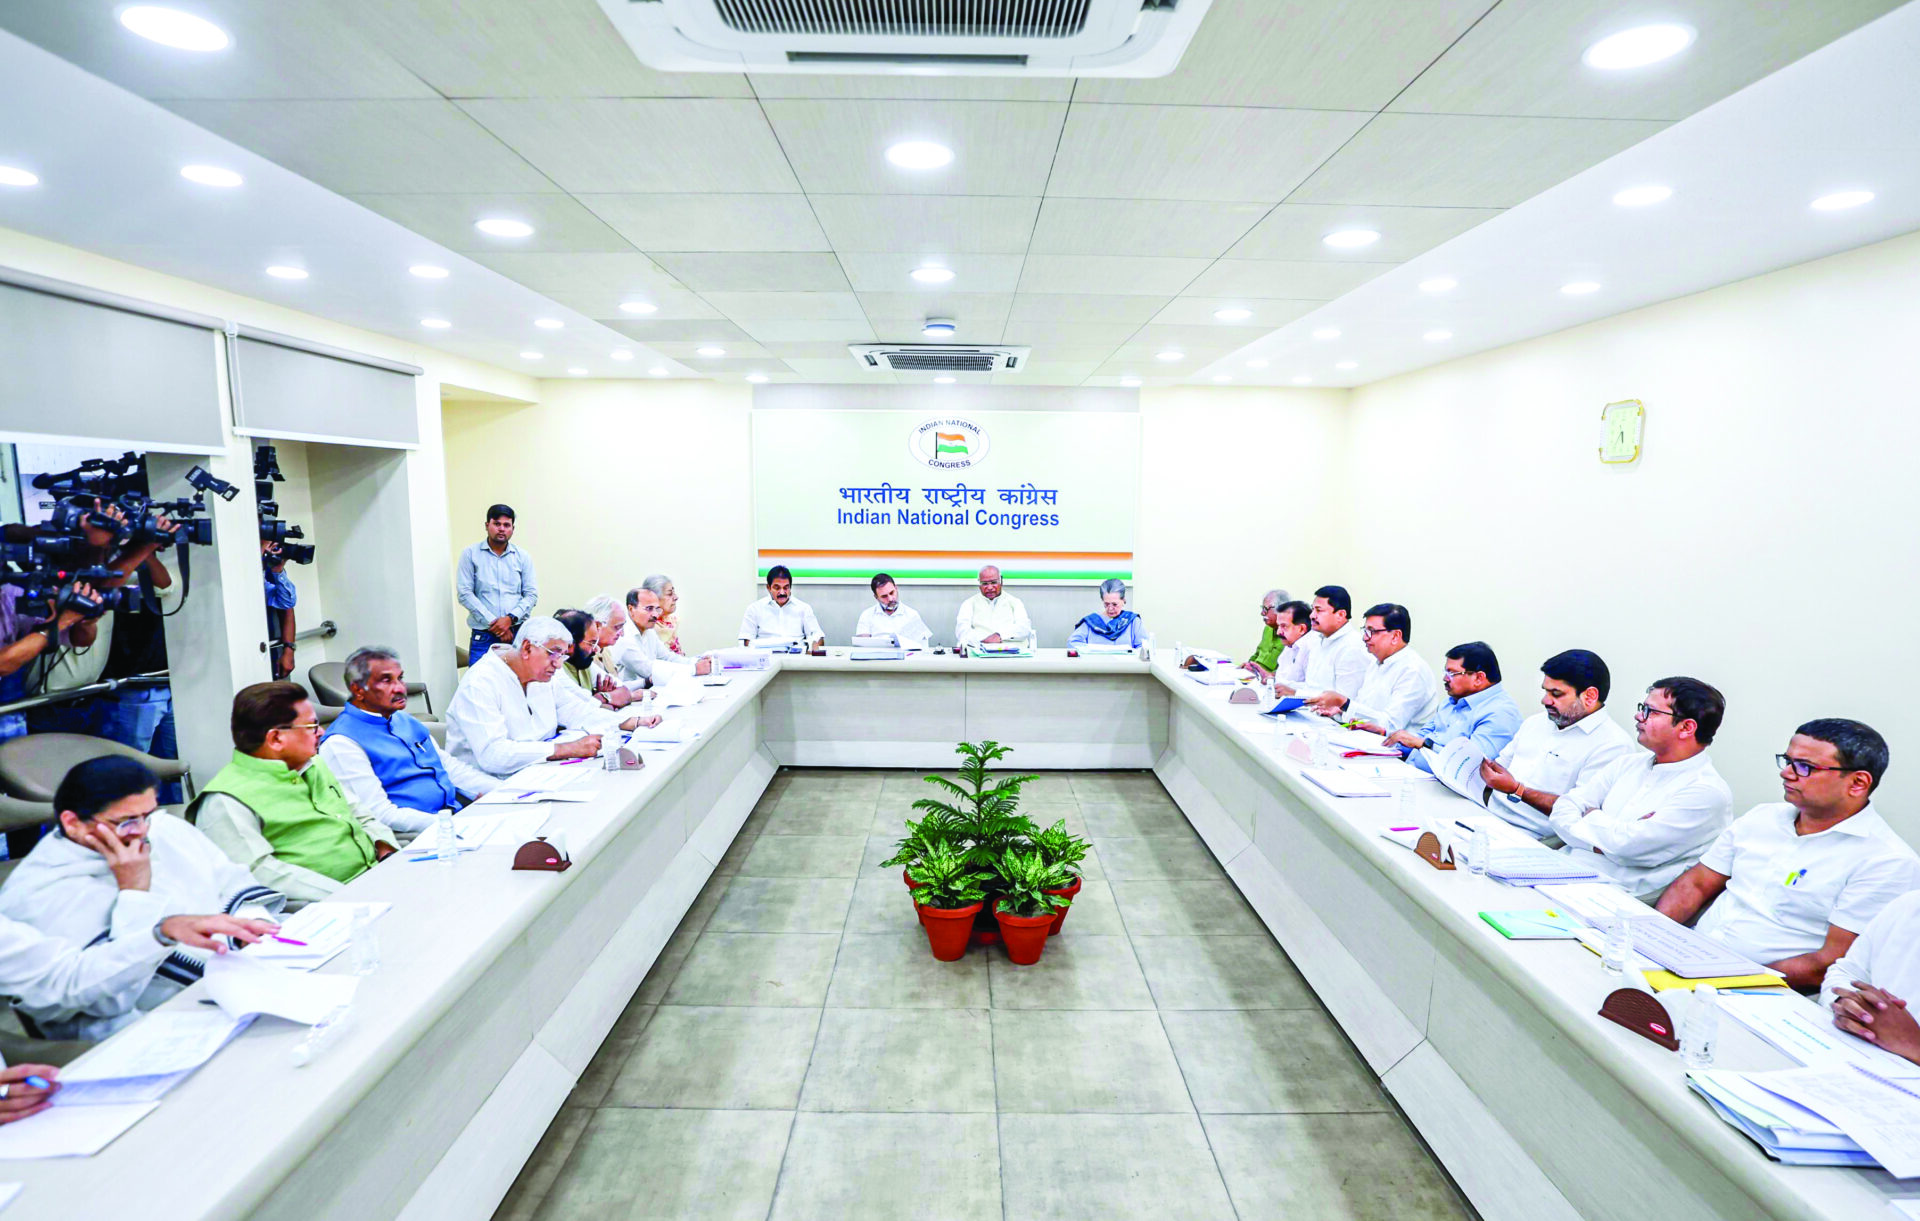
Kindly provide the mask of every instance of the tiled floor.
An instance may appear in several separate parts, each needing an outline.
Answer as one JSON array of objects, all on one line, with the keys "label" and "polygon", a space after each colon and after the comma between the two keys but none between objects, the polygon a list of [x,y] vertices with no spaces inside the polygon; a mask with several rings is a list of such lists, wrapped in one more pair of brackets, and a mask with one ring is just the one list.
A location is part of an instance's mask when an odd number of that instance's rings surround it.
[{"label": "tiled floor", "polygon": [[914,799],[928,793],[917,772],[782,771],[534,1153],[495,1218],[581,1219],[698,1218],[946,1221],[1155,1218],[1419,1219],[1473,1215],[1155,779],[1148,773],[1051,773],[1026,789],[1025,812],[1093,839],[1085,887],[1039,965],[1015,968],[998,948],[975,949],[957,964],[932,960],[897,870],[881,870]]}]

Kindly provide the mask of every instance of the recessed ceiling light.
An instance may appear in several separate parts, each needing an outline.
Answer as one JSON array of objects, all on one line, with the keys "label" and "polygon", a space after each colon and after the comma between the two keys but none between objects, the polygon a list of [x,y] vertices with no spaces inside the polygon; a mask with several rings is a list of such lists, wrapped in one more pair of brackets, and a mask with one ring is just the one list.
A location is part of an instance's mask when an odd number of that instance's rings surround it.
[{"label": "recessed ceiling light", "polygon": [[768,382],[768,377],[764,374],[758,372],[747,375],[746,379],[749,383],[760,384]]},{"label": "recessed ceiling light", "polygon": [[712,358],[723,357],[725,354],[725,349],[719,346],[710,345],[697,348],[696,354],[702,357]]},{"label": "recessed ceiling light", "polygon": [[662,377],[667,375],[668,371],[665,367],[654,366],[648,370],[649,376]]},{"label": "recessed ceiling light", "polygon": [[1184,359],[1184,353],[1173,350],[1166,350],[1157,353],[1155,359],[1164,362],[1177,362]]},{"label": "recessed ceiling light", "polygon": [[1873,192],[1865,190],[1851,190],[1829,194],[1815,199],[1811,205],[1815,210],[1828,211],[1844,210],[1864,205],[1876,197]]},{"label": "recessed ceiling light", "polygon": [[1427,331],[1423,336],[1426,341],[1435,343],[1448,341],[1453,337],[1451,331],[1441,329]]},{"label": "recessed ceiling light", "polygon": [[1294,376],[1291,380],[1294,385],[1302,385],[1309,384],[1312,380],[1311,376],[1302,374]]},{"label": "recessed ceiling light", "polygon": [[1661,184],[1648,184],[1620,190],[1613,197],[1613,201],[1616,205],[1626,207],[1641,207],[1663,202],[1672,196],[1672,188]]},{"label": "recessed ceiling light", "polygon": [[589,372],[586,368],[580,367],[569,367],[566,372],[571,376],[586,376]]},{"label": "recessed ceiling light", "polygon": [[955,274],[951,269],[937,266],[925,266],[915,269],[910,273],[912,278],[919,283],[934,284],[947,283],[954,279]]},{"label": "recessed ceiling light", "polygon": [[1250,369],[1265,369],[1269,362],[1263,358],[1256,358],[1246,362],[1246,367]]},{"label": "recessed ceiling light", "polygon": [[1369,246],[1378,241],[1381,235],[1375,230],[1357,228],[1336,231],[1328,234],[1323,238],[1323,244],[1338,249],[1355,249]]},{"label": "recessed ceiling light", "polygon": [[929,338],[950,338],[956,333],[957,325],[953,320],[941,318],[928,318],[923,325],[923,336]]},{"label": "recessed ceiling light", "polygon": [[542,317],[534,320],[534,325],[539,328],[549,330],[563,329],[565,323],[559,319]]},{"label": "recessed ceiling light", "polygon": [[36,174],[21,168],[4,165],[0,165],[0,185],[19,187],[30,187],[38,184],[40,180]]},{"label": "recessed ceiling light", "polygon": [[953,162],[954,154],[951,148],[932,141],[905,141],[893,145],[887,149],[886,156],[889,162],[901,168],[913,170],[929,170],[943,167]]},{"label": "recessed ceiling light", "polygon": [[1232,381],[1231,376],[1226,374],[1215,374],[1211,380],[1217,384],[1223,384]]},{"label": "recessed ceiling light", "polygon": [[1457,280],[1451,277],[1443,276],[1437,276],[1422,281],[1417,285],[1421,291],[1434,294],[1447,292],[1457,287]]},{"label": "recessed ceiling light", "polygon": [[1602,39],[1588,47],[1581,58],[1591,68],[1603,70],[1623,70],[1645,66],[1671,57],[1686,49],[1695,38],[1695,31],[1688,26],[1677,24],[1655,24],[1625,30]]},{"label": "recessed ceiling light", "polygon": [[632,351],[625,349],[616,349],[610,353],[611,358],[618,361],[629,361],[633,359],[633,355]]},{"label": "recessed ceiling light", "polygon": [[1329,341],[1339,339],[1341,335],[1340,329],[1329,327],[1314,330],[1311,337],[1318,341]]},{"label": "recessed ceiling light", "polygon": [[409,270],[410,274],[418,278],[435,280],[448,278],[449,274],[448,269],[436,265],[420,264],[411,266]]},{"label": "recessed ceiling light", "polygon": [[543,354],[537,351],[523,351],[519,353],[520,358],[524,360],[538,360],[543,359]]},{"label": "recessed ceiling light", "polygon": [[1229,323],[1244,321],[1252,317],[1252,310],[1240,307],[1228,307],[1214,311],[1213,316],[1216,320]]},{"label": "recessed ceiling light", "polygon": [[447,320],[435,317],[421,318],[420,325],[428,329],[440,330],[449,328],[452,324]]},{"label": "recessed ceiling light", "polygon": [[650,314],[658,311],[657,305],[647,302],[635,300],[620,303],[619,308],[624,312],[632,314]]},{"label": "recessed ceiling light", "polygon": [[1133,388],[1141,386],[1142,380],[1136,376],[1124,376],[1120,378],[1120,385],[1123,387]]},{"label": "recessed ceiling light", "polygon": [[1602,287],[1598,282],[1590,281],[1575,281],[1563,285],[1560,290],[1563,294],[1576,296],[1581,295],[1588,295],[1598,291]]},{"label": "recessed ceiling light", "polygon": [[534,231],[531,225],[522,221],[506,218],[485,218],[475,222],[476,229],[491,236],[506,238],[522,238],[531,236]]},{"label": "recessed ceiling light", "polygon": [[275,278],[295,281],[308,279],[309,274],[305,269],[288,265],[273,265],[266,268],[266,274]]},{"label": "recessed ceiling light", "polygon": [[135,5],[122,10],[119,15],[120,23],[131,32],[148,39],[178,49],[206,52],[221,50],[231,45],[231,38],[224,30],[200,17],[163,7],[146,5]]},{"label": "recessed ceiling light", "polygon": [[1340,370],[1347,371],[1357,369],[1358,365],[1358,361],[1348,360],[1339,362],[1334,366]]},{"label": "recessed ceiling light", "polygon": [[223,188],[233,188],[242,185],[244,178],[238,173],[226,168],[208,165],[192,164],[181,167],[180,173],[182,177],[202,185]]}]

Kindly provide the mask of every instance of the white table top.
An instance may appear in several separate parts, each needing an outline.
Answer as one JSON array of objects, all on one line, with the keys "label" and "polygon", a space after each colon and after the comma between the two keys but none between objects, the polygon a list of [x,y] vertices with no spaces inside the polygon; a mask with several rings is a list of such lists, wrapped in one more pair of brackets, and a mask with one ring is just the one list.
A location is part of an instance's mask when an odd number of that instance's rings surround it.
[{"label": "white table top", "polygon": [[923,650],[909,653],[903,661],[853,661],[850,648],[830,646],[825,656],[786,654],[776,655],[780,670],[799,672],[943,673],[982,674],[1135,674],[1146,678],[1150,668],[1137,654],[1068,656],[1069,650],[1058,648],[1036,649],[1031,657],[960,656]]}]

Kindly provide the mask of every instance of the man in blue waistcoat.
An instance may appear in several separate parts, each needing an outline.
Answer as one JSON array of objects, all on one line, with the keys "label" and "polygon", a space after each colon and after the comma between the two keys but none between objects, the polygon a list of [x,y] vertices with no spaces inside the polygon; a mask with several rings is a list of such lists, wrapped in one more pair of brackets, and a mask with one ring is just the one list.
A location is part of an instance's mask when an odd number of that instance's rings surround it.
[{"label": "man in blue waistcoat", "polygon": [[393,650],[380,647],[358,648],[344,663],[350,702],[329,727],[319,752],[356,808],[386,824],[401,835],[414,835],[428,828],[440,809],[457,809],[495,786],[500,781],[441,750],[423,723],[405,711],[408,695],[402,664]]}]

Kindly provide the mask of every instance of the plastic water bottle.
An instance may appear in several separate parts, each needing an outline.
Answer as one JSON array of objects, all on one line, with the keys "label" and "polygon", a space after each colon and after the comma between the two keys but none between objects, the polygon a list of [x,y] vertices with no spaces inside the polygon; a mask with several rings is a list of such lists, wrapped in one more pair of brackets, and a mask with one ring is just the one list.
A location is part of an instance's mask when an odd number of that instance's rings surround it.
[{"label": "plastic water bottle", "polygon": [[1186,663],[1187,653],[1184,647],[1184,644],[1177,641],[1175,645],[1174,664],[1176,668],[1184,669]]},{"label": "plastic water bottle", "polygon": [[1476,827],[1471,834],[1468,846],[1468,867],[1470,872],[1484,875],[1488,869],[1488,860],[1491,850],[1490,840],[1485,827]]},{"label": "plastic water bottle", "polygon": [[1154,637],[1153,633],[1148,633],[1144,638],[1140,652],[1141,661],[1149,664],[1152,660]]},{"label": "plastic water bottle", "polygon": [[1697,1069],[1711,1067],[1714,1061],[1714,1051],[1719,1021],[1718,989],[1712,985],[1702,984],[1695,987],[1681,1033],[1681,1056],[1686,1067]]},{"label": "plastic water bottle", "polygon": [[1622,915],[1615,915],[1607,919],[1602,925],[1603,943],[1601,962],[1603,969],[1609,976],[1623,976],[1627,973],[1632,954],[1631,919]]},{"label": "plastic water bottle", "polygon": [[443,808],[435,815],[435,853],[444,868],[451,868],[459,852],[458,841],[453,815],[451,809]]},{"label": "plastic water bottle", "polygon": [[342,1005],[332,1010],[311,1027],[306,1037],[291,1050],[292,1063],[297,1067],[303,1067],[310,1063],[328,1047],[334,1044],[352,1024],[352,1011],[350,1005]]},{"label": "plastic water bottle", "polygon": [[356,907],[351,921],[349,953],[352,973],[358,976],[367,976],[377,971],[380,965],[380,952],[376,933],[374,929],[374,919],[365,907]]}]

